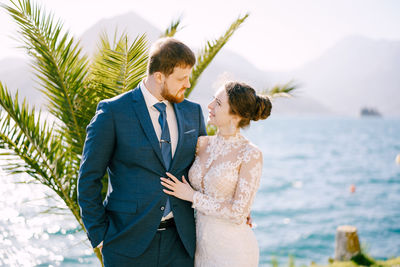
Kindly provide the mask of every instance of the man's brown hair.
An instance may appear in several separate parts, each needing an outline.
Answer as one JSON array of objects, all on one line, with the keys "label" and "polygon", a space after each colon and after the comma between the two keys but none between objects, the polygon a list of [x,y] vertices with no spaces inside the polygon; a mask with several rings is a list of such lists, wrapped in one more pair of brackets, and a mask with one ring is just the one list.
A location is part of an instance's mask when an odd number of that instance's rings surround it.
[{"label": "man's brown hair", "polygon": [[160,39],[153,44],[150,50],[148,63],[147,70],[149,76],[155,72],[160,72],[167,76],[173,73],[175,67],[191,67],[195,64],[196,60],[195,56],[192,50],[187,46],[181,42],[175,39],[170,37]]}]

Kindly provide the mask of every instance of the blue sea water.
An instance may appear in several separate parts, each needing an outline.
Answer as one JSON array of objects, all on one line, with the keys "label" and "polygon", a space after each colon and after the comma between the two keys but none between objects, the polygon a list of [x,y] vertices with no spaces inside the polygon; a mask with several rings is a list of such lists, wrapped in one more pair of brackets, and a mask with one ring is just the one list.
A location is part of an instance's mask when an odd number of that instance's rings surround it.
[{"label": "blue sea water", "polygon": [[[352,225],[357,227],[361,244],[368,253],[375,258],[384,259],[400,255],[400,166],[395,163],[396,155],[400,154],[400,119],[317,117],[273,117],[265,121],[254,123],[249,130],[244,131],[245,136],[262,149],[264,160],[263,174],[252,212],[253,221],[257,225],[254,230],[260,245],[260,266],[271,266],[271,259],[276,258],[281,265],[288,261],[288,256],[293,255],[297,266],[304,264],[308,265],[313,261],[320,264],[327,264],[329,257],[333,257],[336,228],[341,225]],[[0,172],[2,183],[0,190],[0,265],[8,266],[98,266],[98,262],[91,249],[84,233],[78,228],[74,218],[65,210],[61,215],[45,212],[53,206],[61,207],[62,203],[48,190],[41,185],[25,184],[16,184],[15,181],[26,180],[26,175],[10,176]],[[355,185],[355,193],[350,192],[350,185]]]}]

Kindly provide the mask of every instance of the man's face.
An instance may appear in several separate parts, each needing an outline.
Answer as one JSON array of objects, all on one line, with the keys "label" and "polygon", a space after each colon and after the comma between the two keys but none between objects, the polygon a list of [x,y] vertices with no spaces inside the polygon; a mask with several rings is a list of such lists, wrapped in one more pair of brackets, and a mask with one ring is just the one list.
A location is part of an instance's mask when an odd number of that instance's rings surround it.
[{"label": "man's face", "polygon": [[173,73],[168,76],[166,76],[162,85],[161,92],[162,97],[170,102],[175,103],[181,103],[184,99],[184,94],[186,89],[190,87],[190,83],[189,80],[192,69],[192,67],[175,67]]}]

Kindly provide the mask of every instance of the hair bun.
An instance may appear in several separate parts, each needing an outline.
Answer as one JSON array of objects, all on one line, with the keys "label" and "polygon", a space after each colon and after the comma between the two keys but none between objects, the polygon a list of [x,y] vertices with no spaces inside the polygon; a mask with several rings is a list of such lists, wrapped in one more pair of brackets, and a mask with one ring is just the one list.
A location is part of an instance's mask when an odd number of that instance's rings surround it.
[{"label": "hair bun", "polygon": [[239,128],[243,128],[249,125],[251,120],[256,121],[261,119],[265,119],[269,116],[271,111],[272,105],[269,98],[263,96],[257,95],[256,91],[250,86],[244,83],[238,82],[227,82],[225,85],[225,89],[228,97],[228,101],[230,108],[230,113],[239,116],[240,118],[238,125]]},{"label": "hair bun", "polygon": [[265,96],[256,95],[256,100],[255,111],[251,119],[254,121],[260,120],[261,119],[265,119],[269,117],[271,112],[272,106],[271,102],[269,98]]}]

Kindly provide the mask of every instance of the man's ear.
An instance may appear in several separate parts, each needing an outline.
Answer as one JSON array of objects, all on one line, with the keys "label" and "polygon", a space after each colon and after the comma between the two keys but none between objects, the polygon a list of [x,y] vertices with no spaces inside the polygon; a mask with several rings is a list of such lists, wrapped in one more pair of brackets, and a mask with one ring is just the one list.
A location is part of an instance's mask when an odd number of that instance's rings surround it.
[{"label": "man's ear", "polygon": [[157,83],[161,84],[164,83],[165,75],[163,73],[159,72],[154,72],[153,74],[155,79]]}]

